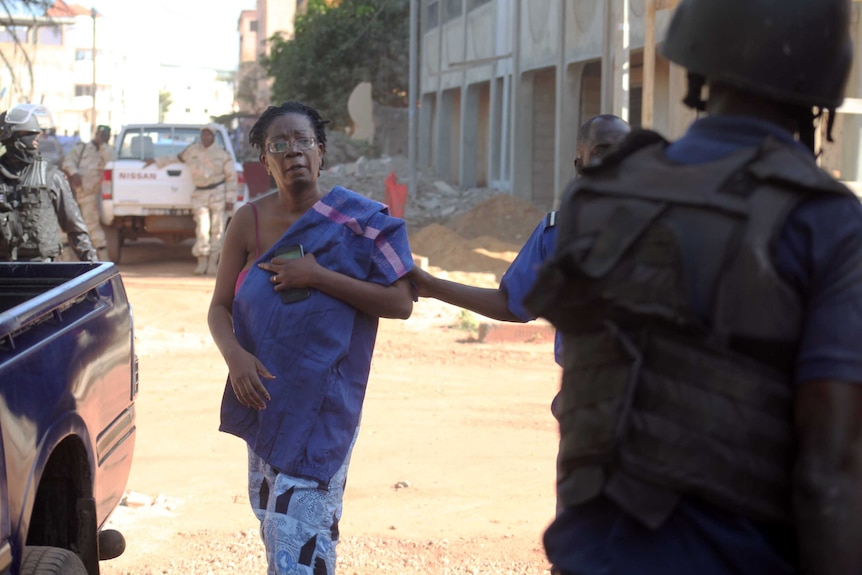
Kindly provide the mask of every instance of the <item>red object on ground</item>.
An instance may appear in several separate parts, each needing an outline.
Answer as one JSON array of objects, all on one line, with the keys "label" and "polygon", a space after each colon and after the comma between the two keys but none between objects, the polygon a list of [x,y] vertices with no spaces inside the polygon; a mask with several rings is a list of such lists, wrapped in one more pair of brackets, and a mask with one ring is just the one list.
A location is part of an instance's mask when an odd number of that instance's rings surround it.
[{"label": "red object on ground", "polygon": [[394,217],[403,218],[407,198],[408,186],[405,184],[399,184],[393,169],[385,181],[386,188],[385,191],[385,203],[389,206],[390,214]]}]

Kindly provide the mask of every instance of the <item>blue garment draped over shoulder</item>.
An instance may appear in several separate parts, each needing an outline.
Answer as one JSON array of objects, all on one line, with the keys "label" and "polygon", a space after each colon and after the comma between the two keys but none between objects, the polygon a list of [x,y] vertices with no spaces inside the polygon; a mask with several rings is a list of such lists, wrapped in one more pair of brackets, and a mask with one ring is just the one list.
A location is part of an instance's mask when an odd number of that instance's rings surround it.
[{"label": "blue garment draped over shoulder", "polygon": [[[362,313],[348,304],[314,289],[308,299],[284,304],[270,282],[271,273],[253,265],[235,297],[233,307],[234,330],[239,343],[262,362],[276,379],[261,379],[273,399],[260,411],[242,406],[228,381],[222,400],[220,430],[243,438],[255,453],[283,474],[307,477],[326,484],[342,464],[360,418],[379,319]],[[413,266],[404,220],[389,216],[387,206],[337,186],[300,217],[271,248],[259,256],[258,262],[270,260],[285,247],[298,243],[324,267],[359,280],[389,285],[405,275]]]}]

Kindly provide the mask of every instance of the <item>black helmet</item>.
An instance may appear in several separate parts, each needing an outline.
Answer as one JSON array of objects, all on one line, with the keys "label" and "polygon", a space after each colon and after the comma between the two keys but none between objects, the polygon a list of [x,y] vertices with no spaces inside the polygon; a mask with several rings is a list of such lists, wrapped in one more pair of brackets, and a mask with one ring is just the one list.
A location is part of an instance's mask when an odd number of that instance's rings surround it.
[{"label": "black helmet", "polygon": [[673,17],[662,50],[665,57],[710,82],[716,81],[752,92],[775,101],[795,106],[835,109],[841,105],[853,55],[853,49],[850,33],[850,0],[682,0]]},{"label": "black helmet", "polygon": [[35,141],[37,137],[43,130],[40,120],[44,122],[49,115],[46,107],[36,104],[19,104],[0,114],[0,141],[6,149],[4,155],[24,164],[32,163],[38,154],[38,150]]},{"label": "black helmet", "polygon": [[11,108],[0,117],[0,142],[4,142],[11,138],[18,133],[41,133],[43,129],[40,124],[39,117],[47,117],[48,113],[44,106],[33,104],[20,104]]}]

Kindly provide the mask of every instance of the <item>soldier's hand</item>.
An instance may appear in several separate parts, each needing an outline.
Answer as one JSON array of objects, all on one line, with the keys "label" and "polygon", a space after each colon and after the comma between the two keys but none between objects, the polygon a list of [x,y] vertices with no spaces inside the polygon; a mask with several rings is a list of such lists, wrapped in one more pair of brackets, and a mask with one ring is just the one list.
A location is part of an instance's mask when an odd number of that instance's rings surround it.
[{"label": "soldier's hand", "polygon": [[82,179],[80,174],[76,173],[68,177],[70,185],[74,188],[80,188],[82,185]]}]

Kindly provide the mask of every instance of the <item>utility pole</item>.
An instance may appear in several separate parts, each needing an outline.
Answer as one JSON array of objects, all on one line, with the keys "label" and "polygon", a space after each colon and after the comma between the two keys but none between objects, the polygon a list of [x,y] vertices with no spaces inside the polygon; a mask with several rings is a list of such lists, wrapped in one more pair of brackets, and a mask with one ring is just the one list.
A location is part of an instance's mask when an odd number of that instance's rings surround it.
[{"label": "utility pole", "polygon": [[630,76],[631,72],[630,57],[630,0],[616,0],[616,10],[614,10],[613,61],[613,113],[627,122],[630,120]]},{"label": "utility pole", "polygon": [[95,8],[91,8],[91,14],[93,26],[92,35],[93,35],[92,50],[92,87],[91,85],[92,97],[91,124],[91,135],[95,133],[97,123],[96,118],[96,92],[97,88],[96,79],[96,19],[97,13]]},{"label": "utility pole", "polygon": [[417,157],[416,117],[417,113],[417,105],[418,43],[418,24],[419,0],[410,0],[410,13],[409,24],[410,28],[409,39],[409,83],[408,96],[409,100],[408,115],[408,163],[409,167],[408,180],[408,198],[415,198],[417,185],[416,169]]}]

